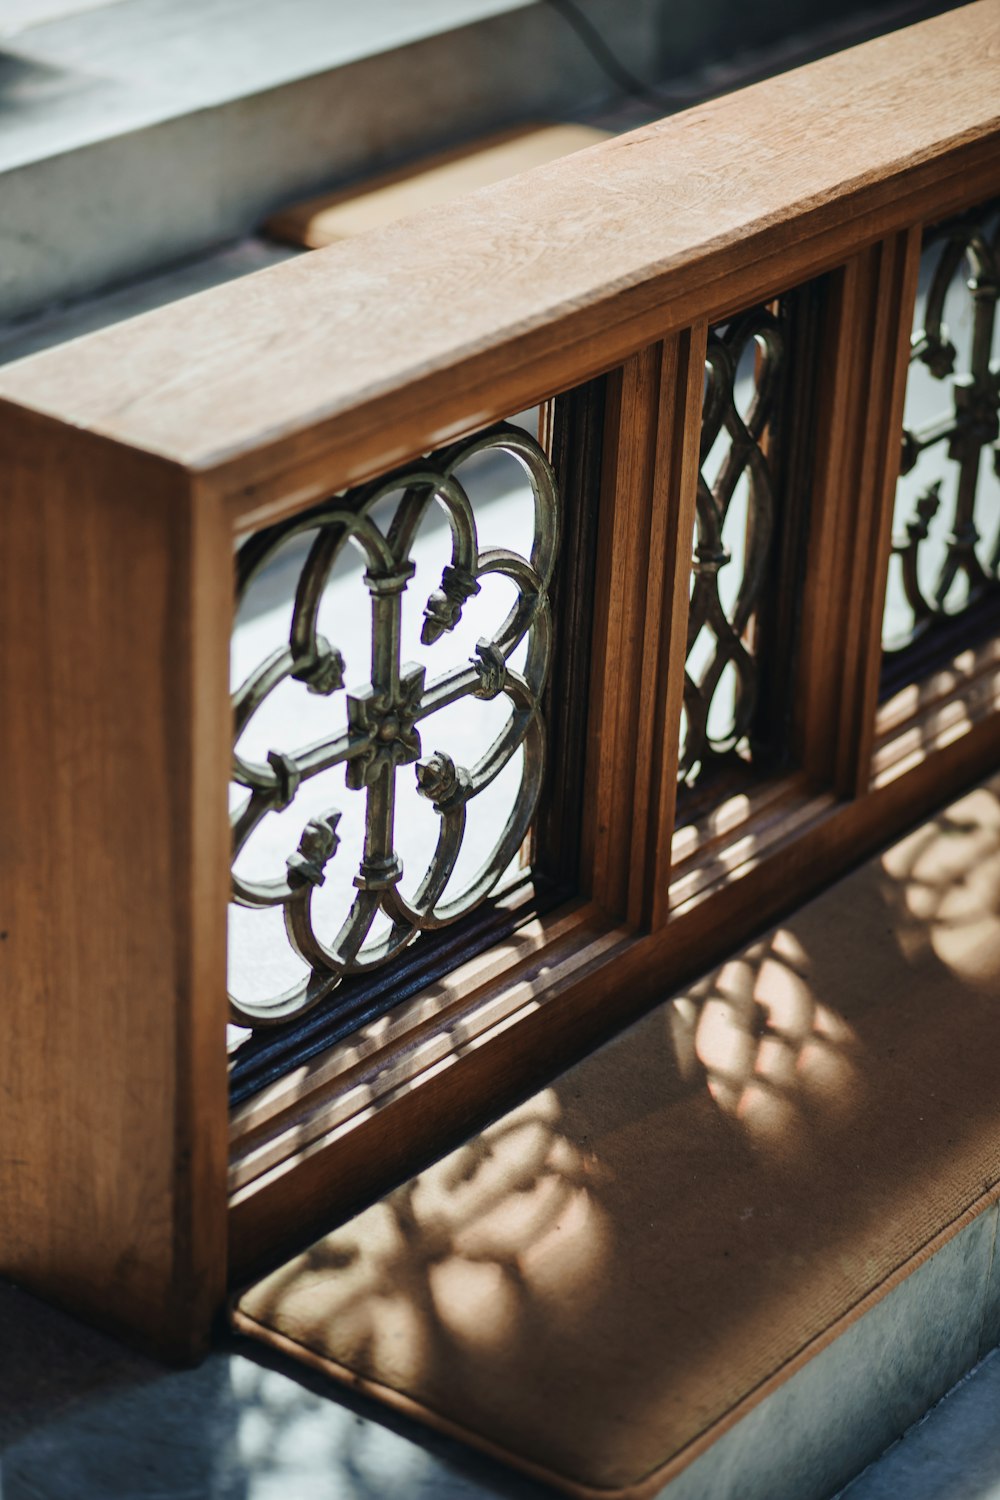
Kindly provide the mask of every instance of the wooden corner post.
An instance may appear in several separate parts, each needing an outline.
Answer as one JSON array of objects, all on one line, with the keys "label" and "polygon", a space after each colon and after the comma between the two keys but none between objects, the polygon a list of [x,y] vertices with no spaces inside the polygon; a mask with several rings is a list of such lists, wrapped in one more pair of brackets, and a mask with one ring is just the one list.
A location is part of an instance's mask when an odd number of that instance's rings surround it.
[{"label": "wooden corner post", "polygon": [[225,907],[227,896],[227,680],[231,579],[229,532],[182,467],[5,404],[0,407],[0,743],[0,1274],[169,1358],[188,1359],[200,1353],[224,1293],[226,1233]]}]

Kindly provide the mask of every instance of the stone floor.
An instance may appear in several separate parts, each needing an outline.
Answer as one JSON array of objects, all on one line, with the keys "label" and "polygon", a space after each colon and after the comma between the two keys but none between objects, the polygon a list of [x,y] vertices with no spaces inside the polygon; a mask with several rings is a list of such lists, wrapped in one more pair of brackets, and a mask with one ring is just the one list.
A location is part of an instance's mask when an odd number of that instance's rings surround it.
[{"label": "stone floor", "polygon": [[199,1369],[169,1371],[86,1329],[8,1285],[0,1283],[0,1497],[4,1500],[335,1500],[506,1500],[543,1495],[543,1491],[444,1439],[429,1440],[416,1429],[340,1392],[332,1399],[301,1367],[285,1366],[247,1342],[223,1339]]},{"label": "stone floor", "polygon": [[899,1441],[842,1492],[842,1500],[1000,1500],[1000,1349],[992,1353]]},{"label": "stone floor", "polygon": [[[197,1370],[169,1371],[86,1329],[8,1285],[0,1284],[0,1497],[4,1500],[394,1500],[542,1500],[547,1492],[460,1447],[340,1392],[331,1395],[306,1372],[234,1339],[225,1339]],[[987,1359],[843,1493],[843,1500],[1000,1500],[1000,1350]]]}]

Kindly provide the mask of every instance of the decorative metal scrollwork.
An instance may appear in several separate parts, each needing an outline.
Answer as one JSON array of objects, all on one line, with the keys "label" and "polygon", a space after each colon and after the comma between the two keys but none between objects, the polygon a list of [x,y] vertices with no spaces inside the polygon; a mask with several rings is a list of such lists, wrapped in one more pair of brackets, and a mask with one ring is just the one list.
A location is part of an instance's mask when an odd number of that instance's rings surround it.
[{"label": "decorative metal scrollwork", "polygon": [[[282,908],[288,944],[309,969],[302,982],[263,1002],[230,1001],[235,1021],[255,1027],[299,1014],[329,995],[343,977],[385,965],[422,933],[456,921],[485,899],[518,853],[534,816],[543,770],[545,739],[540,703],[550,660],[549,587],[559,540],[558,496],[552,468],[538,444],[520,428],[503,424],[249,539],[237,555],[238,600],[292,536],[316,533],[298,576],[288,641],[254,669],[233,695],[234,728],[233,781],[250,793],[234,811],[232,901],[246,908]],[[343,763],[347,793],[366,798],[363,853],[352,882],[356,892],[336,934],[319,932],[312,903],[338,850],[341,809],[309,818],[281,873],[264,880],[243,879],[235,869],[239,854],[264,819],[291,806],[304,781]],[[451,560],[424,608],[421,644],[431,648],[457,626],[465,606],[488,575],[499,575],[514,585],[514,603],[493,634],[479,640],[473,657],[428,681],[426,666],[401,660],[401,601],[416,568],[410,553],[426,511],[435,503],[443,508],[451,528]],[[507,454],[521,463],[534,499],[534,539],[529,558],[502,547],[480,550],[476,516],[458,471],[470,458],[490,452]],[[324,698],[346,693],[346,727],[291,753],[273,750],[262,760],[250,760],[238,748],[248,724],[270,694],[290,677]],[[319,608],[332,570],[349,543],[363,553],[371,616],[370,680],[347,692],[347,667],[340,650],[318,631]],[[445,894],[464,838],[467,808],[513,758],[523,746],[522,779],[511,813],[478,873],[458,895]],[[432,714],[462,700],[472,705],[504,695],[511,710],[505,728],[473,766],[457,765],[445,747],[425,747],[422,727]],[[407,899],[401,891],[402,864],[394,838],[397,779],[409,769],[439,819],[436,847],[414,893]],[[398,494],[389,525],[377,524],[376,506]],[[523,670],[515,670],[511,656],[527,637]],[[389,921],[381,936],[369,936],[379,913]]]},{"label": "decorative metal scrollwork", "polygon": [[[706,765],[741,749],[750,733],[757,701],[759,668],[752,641],[753,624],[768,574],[775,526],[775,497],[772,476],[763,441],[774,411],[785,343],[780,323],[768,309],[759,308],[710,331],[706,355],[706,384],[704,397],[684,695],[685,726],[679,764],[679,780],[693,785]],[[745,478],[745,518],[736,537],[727,525],[740,481]],[[729,439],[715,476],[709,477],[707,462],[723,431]],[[730,590],[720,587],[723,571],[734,564],[738,574]],[[743,416],[738,403],[738,383],[752,390]],[[746,355],[752,351],[753,369],[748,371]]]},{"label": "decorative metal scrollwork", "polygon": [[[1000,525],[980,548],[982,519],[976,512],[983,451],[997,443],[1000,408],[1000,366],[991,358],[1000,282],[1000,217],[995,206],[928,232],[924,251],[931,261],[930,279],[921,319],[911,339],[911,369],[919,364],[948,391],[951,410],[904,427],[900,471],[901,481],[915,471],[923,453],[941,448],[955,467],[953,493],[950,474],[943,473],[916,488],[915,498],[902,483],[897,493],[897,528],[891,554],[898,559],[898,574],[892,579],[883,634],[887,652],[909,647],[935,619],[968,609],[1000,575]],[[964,270],[972,323],[965,370],[956,370],[960,354],[944,321],[946,299],[958,288]],[[943,537],[931,535],[938,515],[948,518]],[[1000,478],[1000,452],[994,452],[994,467]],[[905,629],[897,622],[906,613]]]}]

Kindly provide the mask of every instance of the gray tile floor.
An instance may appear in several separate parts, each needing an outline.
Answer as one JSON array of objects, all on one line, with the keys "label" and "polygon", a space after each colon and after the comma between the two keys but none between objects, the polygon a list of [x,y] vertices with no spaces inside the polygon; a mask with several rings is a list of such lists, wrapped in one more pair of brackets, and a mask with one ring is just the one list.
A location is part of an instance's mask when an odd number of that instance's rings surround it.
[{"label": "gray tile floor", "polygon": [[547,1493],[447,1440],[429,1440],[408,1423],[374,1415],[372,1403],[324,1393],[320,1382],[247,1343],[226,1337],[197,1370],[169,1370],[128,1351],[8,1285],[0,1283],[0,1497],[4,1500],[338,1500],[527,1500]]},{"label": "gray tile floor", "polygon": [[[394,1500],[543,1500],[547,1492],[449,1441],[435,1438],[359,1399],[324,1388],[320,1381],[247,1343],[225,1338],[199,1369],[173,1372],[129,1352],[6,1284],[0,1284],[0,1497],[4,1500]],[[842,1493],[842,1500],[1000,1500],[1000,1355],[997,1350]]]}]

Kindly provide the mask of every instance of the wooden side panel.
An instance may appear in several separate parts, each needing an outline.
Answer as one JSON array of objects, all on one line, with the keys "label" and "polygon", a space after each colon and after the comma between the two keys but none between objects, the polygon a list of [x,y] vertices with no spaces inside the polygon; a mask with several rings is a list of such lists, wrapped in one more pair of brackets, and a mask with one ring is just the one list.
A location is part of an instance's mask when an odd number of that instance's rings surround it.
[{"label": "wooden side panel", "polygon": [[0,1274],[167,1355],[185,1359],[204,1346],[225,1278],[226,1093],[224,1043],[228,619],[231,610],[230,543],[217,509],[195,503],[186,476],[171,466],[17,411],[0,408],[0,735],[3,745],[0,810]]},{"label": "wooden side panel", "polygon": [[836,279],[823,344],[826,367],[820,397],[818,456],[813,494],[798,694],[802,765],[815,781],[832,785],[839,795],[854,796],[868,786],[881,655],[881,629],[911,325],[919,265],[920,227],[891,237],[852,258]]}]

